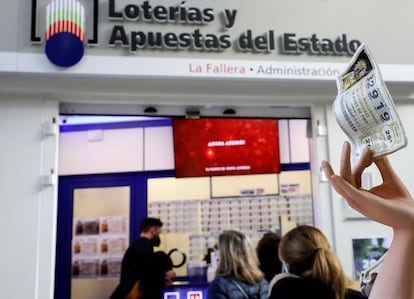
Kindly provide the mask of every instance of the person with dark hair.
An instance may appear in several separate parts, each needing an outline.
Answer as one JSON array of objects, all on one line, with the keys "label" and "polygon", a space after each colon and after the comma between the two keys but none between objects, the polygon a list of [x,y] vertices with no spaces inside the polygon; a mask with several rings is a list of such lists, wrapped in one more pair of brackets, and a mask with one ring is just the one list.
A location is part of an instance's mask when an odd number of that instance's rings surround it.
[{"label": "person with dark hair", "polygon": [[162,294],[162,288],[171,285],[175,277],[175,273],[172,269],[172,265],[170,259],[168,262],[169,257],[161,253],[154,254],[154,247],[160,246],[160,236],[163,224],[159,218],[146,218],[142,220],[140,227],[140,236],[129,246],[124,255],[122,260],[121,267],[120,283],[111,295],[110,299],[138,299],[160,299]]},{"label": "person with dark hair", "polygon": [[[147,233],[151,231],[149,230],[154,230],[154,228],[157,232],[155,234],[159,241],[159,235],[161,232],[161,231],[163,224],[161,220],[157,218],[148,217],[143,219],[140,224],[140,233]],[[150,232],[153,233],[154,233],[154,231]]]},{"label": "person with dark hair", "polygon": [[282,263],[279,258],[278,253],[279,246],[281,238],[277,233],[269,231],[265,233],[257,243],[256,250],[259,262],[259,266],[261,270],[264,274],[266,280],[269,282],[273,279],[274,276],[282,271]]},{"label": "person with dark hair", "polygon": [[282,238],[279,247],[279,258],[285,263],[289,274],[283,274],[277,275],[270,285],[271,291],[269,299],[300,299],[305,297],[331,299],[361,299],[366,298],[359,290],[355,290],[351,280],[346,277],[341,264],[338,258],[331,249],[327,239],[323,233],[315,227],[304,225],[300,225],[287,232]]}]

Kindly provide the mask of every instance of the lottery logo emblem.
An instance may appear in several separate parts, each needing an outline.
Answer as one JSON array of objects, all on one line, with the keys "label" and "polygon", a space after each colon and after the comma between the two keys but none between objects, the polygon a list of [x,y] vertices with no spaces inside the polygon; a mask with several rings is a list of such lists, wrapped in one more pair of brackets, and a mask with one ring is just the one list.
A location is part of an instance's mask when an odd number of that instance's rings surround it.
[{"label": "lottery logo emblem", "polygon": [[84,54],[84,46],[86,38],[85,29],[85,11],[83,6],[78,0],[53,0],[47,7],[46,13],[45,52],[48,59],[54,64],[61,67],[70,67],[78,63],[82,58]]}]

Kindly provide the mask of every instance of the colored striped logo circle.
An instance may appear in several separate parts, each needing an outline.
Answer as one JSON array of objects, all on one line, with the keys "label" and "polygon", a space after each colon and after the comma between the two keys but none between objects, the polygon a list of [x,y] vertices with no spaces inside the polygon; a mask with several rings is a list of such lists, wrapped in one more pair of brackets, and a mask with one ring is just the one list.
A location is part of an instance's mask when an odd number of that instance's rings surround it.
[{"label": "colored striped logo circle", "polygon": [[84,55],[84,44],[86,39],[85,28],[85,13],[83,5],[78,0],[54,0],[47,5],[46,12],[45,53],[49,60],[54,64],[61,67],[69,67],[78,63]]}]

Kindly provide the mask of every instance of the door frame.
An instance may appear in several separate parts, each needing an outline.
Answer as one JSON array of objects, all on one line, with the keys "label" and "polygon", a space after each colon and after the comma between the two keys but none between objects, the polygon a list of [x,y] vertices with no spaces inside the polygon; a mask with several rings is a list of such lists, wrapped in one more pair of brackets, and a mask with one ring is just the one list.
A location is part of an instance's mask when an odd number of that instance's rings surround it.
[{"label": "door frame", "polygon": [[70,299],[71,289],[71,267],[73,224],[73,195],[75,189],[88,188],[113,187],[130,186],[130,203],[129,244],[138,236],[140,223],[142,219],[146,217],[148,213],[147,190],[147,180],[151,178],[170,177],[176,176],[174,170],[166,170],[164,171],[156,171],[100,174],[60,176],[58,183],[57,227],[56,246],[55,279],[55,286],[54,299]]}]

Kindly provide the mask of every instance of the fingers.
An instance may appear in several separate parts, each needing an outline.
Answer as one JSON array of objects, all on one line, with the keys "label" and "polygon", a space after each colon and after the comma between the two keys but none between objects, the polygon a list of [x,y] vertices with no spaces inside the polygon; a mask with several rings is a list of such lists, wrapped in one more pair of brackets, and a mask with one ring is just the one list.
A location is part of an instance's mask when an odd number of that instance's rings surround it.
[{"label": "fingers", "polygon": [[335,174],[330,164],[326,161],[322,161],[321,165],[323,170],[325,174],[328,178],[328,179]]},{"label": "fingers", "polygon": [[354,167],[352,171],[352,176],[354,180],[356,187],[360,188],[361,186],[361,176],[364,170],[372,164],[372,152],[367,146],[363,151],[360,158]]},{"label": "fingers", "polygon": [[403,183],[392,167],[391,164],[386,156],[375,162],[381,174],[381,176],[383,180],[383,184],[387,186],[391,186],[392,190],[392,191],[396,192],[402,197],[409,201],[413,200],[407,188]]},{"label": "fingers", "polygon": [[351,179],[352,171],[351,172],[350,157],[350,152],[351,154],[350,146],[349,142],[344,142],[342,149],[342,151],[340,163],[340,176],[347,180],[348,181]]},{"label": "fingers", "polygon": [[336,175],[332,175],[329,179],[332,186],[338,194],[342,196],[348,203],[352,208],[364,214],[365,214],[365,208],[366,206],[364,201],[362,198],[361,193],[362,191],[358,189],[347,181],[341,177]]},{"label": "fingers", "polygon": [[321,166],[332,186],[337,192],[338,193],[345,198],[349,197],[349,191],[347,184],[345,184],[346,180],[341,177],[336,175],[333,170],[331,165],[326,161],[322,161]]},{"label": "fingers", "polygon": [[384,182],[387,182],[392,181],[395,179],[396,175],[387,157],[385,156],[375,162],[381,174],[381,176]]},{"label": "fingers", "polygon": [[342,149],[340,171],[340,176],[355,187],[360,188],[361,186],[361,176],[364,170],[371,165],[372,161],[372,153],[367,146],[362,153],[360,158],[355,166],[352,169],[350,160],[351,154],[351,147],[349,142],[344,142]]},{"label": "fingers", "polygon": [[330,177],[330,180],[331,184],[337,192],[339,194],[343,197],[348,201],[353,199],[353,197],[352,196],[356,193],[352,191],[354,191],[355,187],[350,184],[340,176],[335,175]]}]

